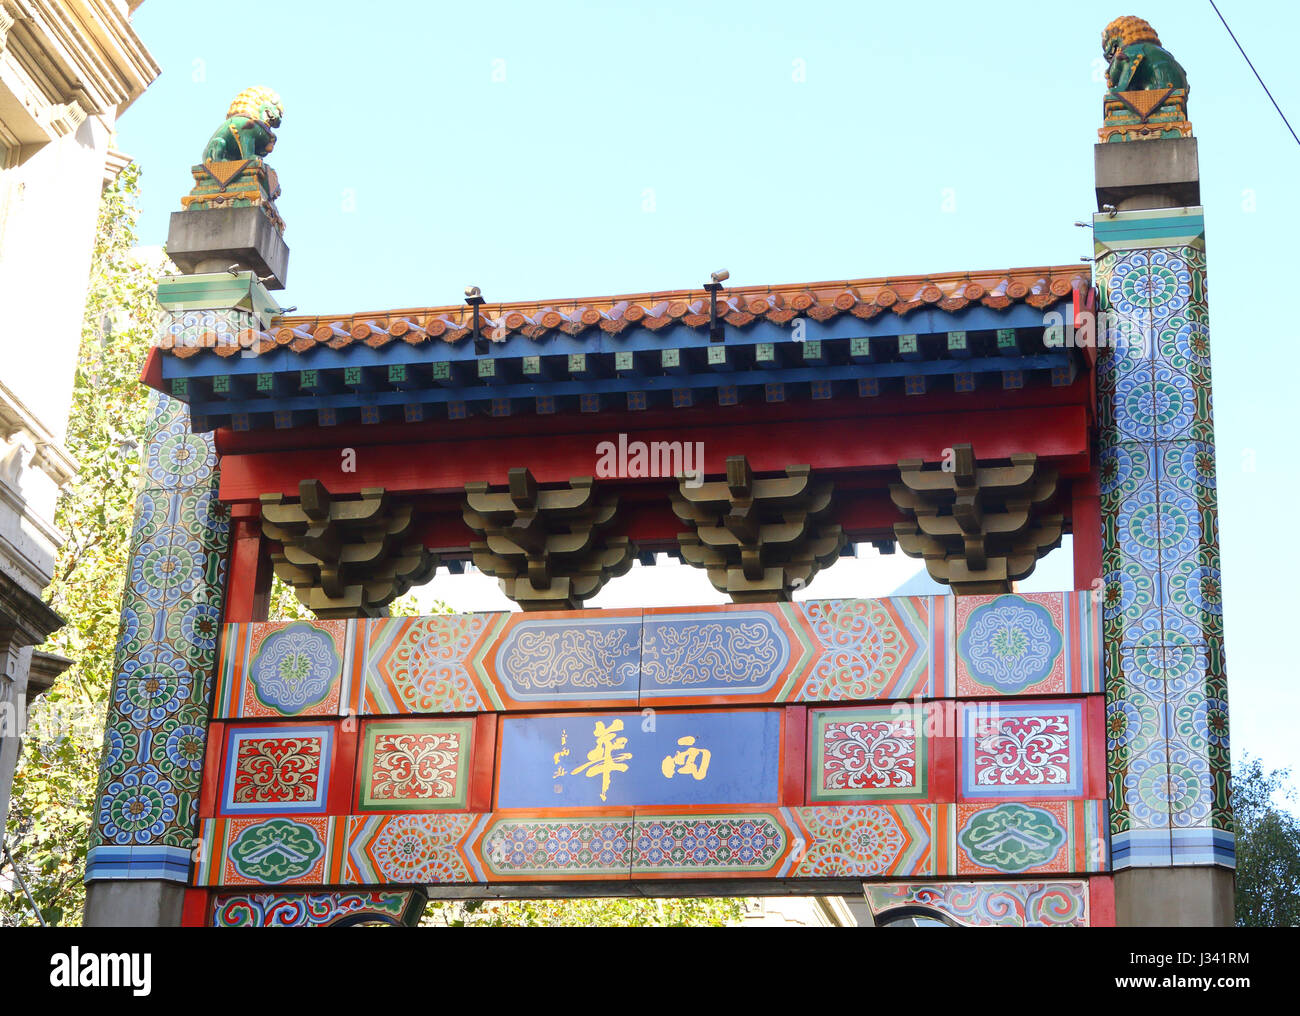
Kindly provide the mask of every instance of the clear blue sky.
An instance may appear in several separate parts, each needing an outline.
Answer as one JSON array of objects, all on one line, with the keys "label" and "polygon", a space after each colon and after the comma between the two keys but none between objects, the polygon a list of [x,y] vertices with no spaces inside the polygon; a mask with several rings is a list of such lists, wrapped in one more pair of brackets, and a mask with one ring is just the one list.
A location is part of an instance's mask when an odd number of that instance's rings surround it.
[{"label": "clear blue sky", "polygon": [[[285,191],[279,203],[292,253],[285,303],[323,313],[456,303],[465,284],[478,284],[490,300],[572,297],[699,285],[714,268],[727,267],[734,283],[753,284],[1072,262],[1091,252],[1089,233],[1071,224],[1093,212],[1092,155],[1103,89],[1095,75],[1103,25],[1121,13],[1145,16],[1189,73],[1206,211],[1232,744],[1300,774],[1300,673],[1296,653],[1300,529],[1284,514],[1300,500],[1295,437],[1297,324],[1291,306],[1298,248],[1300,152],[1206,2],[953,3],[529,3],[469,4],[271,0],[200,9],[183,0],[147,0],[134,23],[165,73],[122,119],[118,145],[144,167],[141,242],[160,243],[205,142],[240,88],[263,83],[281,92],[287,113],[272,160]],[[1300,127],[1300,80],[1295,61],[1300,5],[1224,0],[1220,6],[1291,120]]]}]

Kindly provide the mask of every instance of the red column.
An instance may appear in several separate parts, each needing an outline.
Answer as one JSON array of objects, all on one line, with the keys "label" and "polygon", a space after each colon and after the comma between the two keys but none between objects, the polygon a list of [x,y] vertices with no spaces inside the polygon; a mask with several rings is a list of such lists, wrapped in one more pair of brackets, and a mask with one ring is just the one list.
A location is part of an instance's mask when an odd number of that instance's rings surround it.
[{"label": "red column", "polygon": [[1091,475],[1074,479],[1071,484],[1071,509],[1074,564],[1074,587],[1078,590],[1094,590],[1100,596],[1102,569],[1102,527],[1099,492],[1095,476]]},{"label": "red column", "polygon": [[225,622],[244,622],[265,620],[267,616],[272,575],[270,559],[262,534],[258,506],[254,504],[237,504],[232,507],[232,541],[225,607]]}]

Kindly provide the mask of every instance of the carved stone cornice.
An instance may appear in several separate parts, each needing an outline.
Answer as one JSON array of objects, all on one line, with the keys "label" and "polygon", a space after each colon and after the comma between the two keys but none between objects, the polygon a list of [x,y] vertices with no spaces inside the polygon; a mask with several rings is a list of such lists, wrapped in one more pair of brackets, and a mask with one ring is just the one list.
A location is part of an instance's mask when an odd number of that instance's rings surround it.
[{"label": "carved stone cornice", "polygon": [[745,456],[727,458],[727,479],[694,486],[683,480],[672,497],[674,513],[693,530],[678,535],[683,561],[706,569],[712,585],[738,603],[787,601],[795,589],[806,587],[820,569],[830,566],[838,557],[847,540],[840,526],[825,521],[831,507],[833,486],[830,480],[813,481],[809,466],[788,466],[783,477],[755,478]]},{"label": "carved stone cornice", "polygon": [[129,14],[111,0],[64,0],[58,4],[41,0],[0,0],[0,10],[9,15],[0,52],[6,54],[14,70],[31,85],[49,105],[76,102],[85,113],[121,112],[157,78],[161,70],[130,24]]},{"label": "carved stone cornice", "polygon": [[276,576],[294,587],[297,597],[320,618],[384,617],[392,600],[432,577],[439,560],[415,537],[413,506],[396,502],[383,488],[363,488],[359,497],[334,499],[320,480],[302,480],[299,501],[287,502],[280,493],[261,495],[263,535],[282,544],[282,551],[271,555]]},{"label": "carved stone cornice", "polygon": [[1012,582],[1029,576],[1039,558],[1060,544],[1064,518],[1059,514],[1045,514],[1045,509],[1056,493],[1057,471],[1042,465],[1034,454],[1010,455],[1010,465],[978,466],[971,444],[955,445],[951,468],[926,469],[922,460],[901,460],[899,466],[902,482],[890,486],[891,500],[911,520],[894,524],[899,545],[907,556],[923,558],[933,580],[951,586],[957,595],[1010,592]]},{"label": "carved stone cornice", "polygon": [[470,544],[474,564],[480,571],[497,578],[504,593],[524,610],[577,609],[609,580],[629,571],[636,549],[626,537],[608,535],[618,513],[618,495],[600,492],[592,477],[571,479],[566,487],[541,490],[528,468],[509,469],[507,491],[491,492],[487,483],[467,483],[463,520],[480,539]]}]

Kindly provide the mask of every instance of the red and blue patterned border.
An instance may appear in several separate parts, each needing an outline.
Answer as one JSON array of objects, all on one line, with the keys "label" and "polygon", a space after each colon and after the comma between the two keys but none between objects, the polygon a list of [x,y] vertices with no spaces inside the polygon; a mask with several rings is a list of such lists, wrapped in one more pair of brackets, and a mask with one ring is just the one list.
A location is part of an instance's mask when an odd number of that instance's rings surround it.
[{"label": "red and blue patterned border", "polygon": [[[981,597],[907,597],[698,608],[567,612],[552,614],[477,614],[328,622],[226,624],[216,696],[216,719],[336,714],[404,715],[545,709],[691,706],[1063,694],[1100,692],[1100,614],[1089,591]],[[282,674],[276,669],[289,660],[305,673]]]}]

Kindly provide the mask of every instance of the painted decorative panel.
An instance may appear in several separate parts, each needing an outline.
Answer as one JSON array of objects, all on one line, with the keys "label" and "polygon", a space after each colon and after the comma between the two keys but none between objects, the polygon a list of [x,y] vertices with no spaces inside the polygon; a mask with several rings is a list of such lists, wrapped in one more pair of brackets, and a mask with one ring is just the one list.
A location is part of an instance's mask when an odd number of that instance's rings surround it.
[{"label": "painted decorative panel", "polygon": [[361,751],[362,763],[358,805],[360,809],[381,811],[406,810],[463,809],[467,807],[468,784],[473,728],[473,720],[422,720],[403,721],[368,721],[365,726]]},{"label": "painted decorative panel", "polygon": [[503,708],[503,702],[483,668],[482,657],[511,617],[507,613],[376,619],[363,622],[364,654],[364,692],[357,712],[366,715],[483,711]]},{"label": "painted decorative panel", "polygon": [[364,923],[397,925],[414,923],[419,917],[425,902],[424,893],[417,891],[366,892],[250,893],[224,894],[217,897],[214,904],[211,923],[212,927],[325,927]]},{"label": "painted decorative panel", "polygon": [[[216,710],[219,719],[355,714],[371,716],[650,705],[657,707],[886,700],[915,697],[1028,695],[1099,692],[1100,623],[1088,592],[997,597],[905,597],[679,609],[478,614],[360,620],[231,624],[223,627]],[[193,623],[210,628],[206,614]],[[139,629],[134,618],[124,637]]]},{"label": "painted decorative panel", "polygon": [[334,725],[300,726],[277,725],[230,730],[227,739],[222,811],[228,814],[318,813],[325,811],[333,754]]},{"label": "painted decorative panel", "polygon": [[1002,803],[994,805],[959,804],[951,807],[956,829],[955,874],[975,874],[1072,873],[1106,870],[1107,844],[1102,802],[1092,801],[1035,801]]},{"label": "painted decorative panel", "polygon": [[351,675],[355,629],[355,621],[299,621],[225,625],[222,662],[217,685],[217,718],[266,718],[338,715],[347,699],[346,687]]},{"label": "painted decorative panel", "polygon": [[[533,614],[508,627],[492,655],[493,669],[506,694],[517,703],[636,704],[642,666],[641,621],[639,614],[626,615],[613,612],[590,612],[578,618],[560,611],[554,614]],[[710,655],[716,667],[726,658],[714,653]]]},{"label": "painted decorative panel", "polygon": [[793,877],[873,877],[889,875],[923,875],[936,873],[936,859],[934,849],[936,805],[861,805],[837,807],[812,807],[793,809],[801,830],[801,844],[790,873]]},{"label": "painted decorative panel", "polygon": [[999,702],[993,710],[964,710],[963,733],[959,747],[962,797],[967,799],[1023,797],[1072,797],[1084,794],[1085,737],[1082,702],[1063,700],[1028,702]]},{"label": "painted decorative panel", "polygon": [[[1049,648],[1030,681],[1012,673],[1028,659],[1019,633],[991,651],[999,659],[974,680],[982,649],[957,645],[963,631],[975,642],[980,617],[944,596],[673,611],[574,612],[568,616],[480,615],[226,626],[221,674],[223,699],[234,719],[269,709],[278,723],[226,724],[225,779],[214,787],[221,817],[205,822],[196,884],[207,887],[364,887],[688,878],[918,879],[997,874],[1082,874],[1105,870],[1104,803],[1084,799],[1087,780],[1089,701],[1029,694],[1087,686],[1100,629],[1086,593],[980,598],[973,606],[995,605],[1004,632],[1028,612]],[[333,754],[332,789],[312,764]],[[1198,702],[1188,700],[1184,725],[1194,739]],[[978,693],[966,702],[953,698],[961,680]],[[565,704],[565,711],[541,712],[548,695]],[[871,696],[916,692],[917,699],[885,701]],[[350,796],[354,814],[320,814],[335,809]],[[741,644],[754,670],[735,666]],[[1022,689],[993,696],[1000,683]]]},{"label": "painted decorative panel", "polygon": [[630,811],[623,815],[606,813],[600,816],[567,818],[503,815],[492,818],[476,846],[489,881],[537,880],[583,878],[592,879],[629,878],[633,827]]},{"label": "painted decorative panel", "polygon": [[891,914],[911,914],[929,912],[961,927],[1086,927],[1092,924],[1088,882],[1081,880],[1061,880],[1046,882],[946,882],[866,884],[863,892],[878,924],[887,923]]},{"label": "painted decorative panel", "polygon": [[912,703],[812,710],[809,798],[815,801],[858,801],[897,798],[927,799],[929,787],[925,729],[921,711]]},{"label": "painted decorative panel", "polygon": [[1075,594],[1038,594],[955,597],[956,665],[956,691],[959,696],[993,695],[998,696],[1099,692],[1100,688],[1100,662],[1093,639],[1070,637],[1075,630],[1094,631],[1099,621],[1089,593]]},{"label": "painted decorative panel", "polygon": [[801,674],[790,700],[811,701],[907,698],[934,694],[946,684],[947,662],[944,633],[951,630],[949,597],[897,597],[888,599],[858,599],[808,602],[798,605],[814,637],[817,652],[809,668]]},{"label": "painted decorative panel", "polygon": [[634,877],[669,876],[677,878],[705,875],[716,877],[726,875],[771,873],[790,853],[792,841],[789,824],[773,813],[675,814],[638,809],[634,819],[631,869]]},{"label": "painted decorative panel", "polygon": [[467,813],[423,814],[378,815],[346,817],[348,846],[345,870],[341,881],[353,884],[425,884],[482,882],[483,878],[477,861],[465,851],[465,844],[471,834],[482,827],[484,817]]},{"label": "painted decorative panel", "polygon": [[496,798],[498,808],[613,807],[639,805],[713,805],[777,803],[779,795],[782,717],[779,709],[758,709],[719,712],[587,713],[544,716],[506,716],[501,722],[501,745]]},{"label": "painted decorative panel", "polygon": [[195,884],[202,886],[450,885],[587,880],[729,878],[885,879],[998,874],[1089,874],[1106,869],[1102,802],[1036,801],[993,805],[875,804],[681,810],[646,808],[577,812],[414,813],[206,820]]},{"label": "painted decorative panel", "polygon": [[200,885],[252,886],[293,884],[306,885],[326,885],[342,883],[343,836],[339,835],[338,817],[333,816],[316,817],[232,818],[205,820],[202,824],[200,854],[194,882]]},{"label": "painted decorative panel", "polygon": [[760,694],[770,691],[788,670],[791,658],[791,641],[774,613],[761,609],[730,609],[713,611],[667,612],[648,615],[644,622],[640,685],[647,699],[679,698],[738,693]]}]

